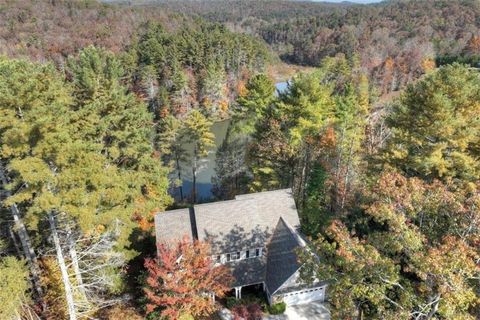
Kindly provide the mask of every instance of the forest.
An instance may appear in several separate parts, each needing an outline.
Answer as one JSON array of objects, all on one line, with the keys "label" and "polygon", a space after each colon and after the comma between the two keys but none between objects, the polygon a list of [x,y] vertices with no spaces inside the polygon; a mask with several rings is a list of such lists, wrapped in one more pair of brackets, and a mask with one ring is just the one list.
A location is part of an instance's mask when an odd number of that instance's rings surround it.
[{"label": "forest", "polygon": [[[473,0],[393,0],[370,5],[310,3],[293,1],[213,0],[191,1],[138,1],[0,0],[0,302],[0,320],[112,319],[216,319],[217,305],[208,304],[205,287],[223,297],[232,278],[223,267],[212,267],[208,245],[184,240],[171,250],[155,245],[154,214],[168,209],[185,208],[201,202],[233,199],[238,194],[292,187],[304,234],[314,255],[298,253],[305,282],[318,278],[329,280],[328,305],[332,319],[403,319],[408,320],[479,319],[480,307],[480,3]],[[215,152],[210,200],[200,197],[196,178],[204,168],[205,159]],[[262,305],[235,305],[235,319],[260,319]],[[213,125],[222,121],[229,123],[225,137],[217,148]],[[191,190],[183,185],[185,169],[193,178]],[[285,90],[278,90],[277,81],[287,81]],[[178,256],[186,257],[179,272]]]}]

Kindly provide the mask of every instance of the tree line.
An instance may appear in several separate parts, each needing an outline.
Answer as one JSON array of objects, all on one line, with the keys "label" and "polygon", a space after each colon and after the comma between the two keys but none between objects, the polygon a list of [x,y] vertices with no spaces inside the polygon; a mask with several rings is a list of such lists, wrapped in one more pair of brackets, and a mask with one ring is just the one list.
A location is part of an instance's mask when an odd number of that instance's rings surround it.
[{"label": "tree line", "polygon": [[396,0],[367,5],[343,4],[328,4],[309,2],[277,1],[259,1],[239,0],[237,1],[156,1],[145,1],[182,12],[192,12],[207,19],[224,23],[233,30],[259,36],[273,48],[285,62],[313,66],[320,66],[324,58],[344,54],[350,59],[357,59],[381,94],[385,94],[402,89],[411,81],[417,79],[437,63],[442,64],[454,61],[474,63],[478,62],[480,23],[478,19],[480,7],[477,1],[470,0],[462,1],[434,0],[419,1],[411,0]]},{"label": "tree line", "polygon": [[0,58],[0,132],[1,158],[0,174],[2,190],[0,272],[2,291],[12,295],[11,303],[0,306],[1,318],[83,319],[109,306],[126,307],[133,300],[127,294],[136,290],[126,285],[131,277],[126,270],[139,254],[149,254],[148,239],[152,239],[153,215],[173,204],[170,191],[176,182],[171,176],[180,147],[178,137],[195,145],[194,155],[179,155],[191,159],[193,176],[196,176],[198,162],[212,143],[213,135],[209,130],[213,119],[229,116],[229,106],[255,68],[260,70],[268,63],[269,55],[264,46],[248,36],[235,35],[219,25],[198,21],[195,28],[186,26],[171,34],[160,24],[151,22],[123,51],[116,53],[106,49],[89,46],[75,54],[67,56],[61,64],[33,62],[25,59]]},{"label": "tree line", "polygon": [[298,75],[291,81],[286,92],[275,97],[273,82],[261,74],[247,83],[247,92],[239,98],[235,124],[229,140],[235,146],[240,135],[245,148],[241,163],[228,161],[228,147],[220,151],[217,182],[222,193],[219,197],[230,197],[239,191],[260,191],[293,186],[304,232],[313,241],[311,249],[318,257],[298,252],[305,265],[302,270],[304,279],[326,279],[330,281],[329,304],[334,318],[379,319],[474,319],[478,316],[480,237],[478,137],[479,124],[480,78],[479,72],[461,64],[448,65],[432,71],[417,82],[409,85],[397,99],[386,102],[377,99],[363,69],[344,58],[329,58],[314,73]]}]

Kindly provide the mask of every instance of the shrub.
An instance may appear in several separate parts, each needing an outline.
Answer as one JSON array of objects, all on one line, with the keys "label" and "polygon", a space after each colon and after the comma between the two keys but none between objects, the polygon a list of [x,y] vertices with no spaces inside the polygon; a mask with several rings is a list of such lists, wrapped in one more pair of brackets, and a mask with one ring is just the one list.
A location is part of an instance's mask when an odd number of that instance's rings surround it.
[{"label": "shrub", "polygon": [[274,304],[268,307],[268,310],[270,314],[275,315],[282,314],[285,312],[286,308],[286,304],[283,302],[275,304]]},{"label": "shrub", "polygon": [[226,297],[226,301],[225,304],[228,309],[231,309],[236,305],[240,303],[239,300],[238,300],[234,297]]},{"label": "shrub", "polygon": [[261,306],[259,304],[255,304],[243,305],[240,304],[233,307],[232,311],[234,315],[234,320],[244,319],[247,320],[261,320],[263,314]]}]

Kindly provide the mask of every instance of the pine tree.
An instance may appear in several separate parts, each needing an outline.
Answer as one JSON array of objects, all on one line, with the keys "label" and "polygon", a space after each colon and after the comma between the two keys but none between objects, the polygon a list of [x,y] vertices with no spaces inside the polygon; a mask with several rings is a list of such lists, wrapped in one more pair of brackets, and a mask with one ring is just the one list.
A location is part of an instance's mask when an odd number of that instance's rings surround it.
[{"label": "pine tree", "polygon": [[197,110],[192,110],[184,122],[183,137],[184,141],[193,144],[192,165],[192,175],[193,179],[192,192],[192,203],[196,203],[197,199],[196,188],[196,177],[200,169],[201,171],[201,159],[207,156],[210,148],[214,147],[214,141],[215,137],[211,130],[212,122],[205,117],[202,113]]},{"label": "pine tree", "polygon": [[395,104],[387,122],[392,130],[392,134],[385,149],[382,159],[392,166],[396,167],[410,176],[417,176],[428,179],[442,179],[455,178],[467,181],[476,181],[479,177],[480,168],[477,160],[479,155],[480,105],[480,77],[477,72],[471,70],[465,66],[456,64],[440,68],[438,71],[428,74],[424,79],[408,87],[399,102]]},{"label": "pine tree", "polygon": [[11,256],[4,257],[0,257],[0,289],[0,301],[3,301],[0,305],[0,319],[20,319],[24,308],[29,302],[28,291],[29,287],[28,280],[28,268],[24,262]]},{"label": "pine tree", "polygon": [[236,108],[234,118],[234,125],[240,133],[251,134],[254,132],[256,123],[263,117],[266,109],[274,100],[275,87],[273,81],[263,74],[259,74],[249,79],[246,85],[246,93],[240,96],[237,100],[238,105]]},{"label": "pine tree", "polygon": [[187,153],[183,146],[183,125],[180,120],[170,115],[160,120],[158,124],[159,128],[157,148],[161,154],[162,159],[168,167],[173,167],[176,172],[177,180],[173,185],[178,185],[178,189],[180,194],[180,202],[183,202],[184,198],[182,183],[182,171],[181,164],[188,161]]}]

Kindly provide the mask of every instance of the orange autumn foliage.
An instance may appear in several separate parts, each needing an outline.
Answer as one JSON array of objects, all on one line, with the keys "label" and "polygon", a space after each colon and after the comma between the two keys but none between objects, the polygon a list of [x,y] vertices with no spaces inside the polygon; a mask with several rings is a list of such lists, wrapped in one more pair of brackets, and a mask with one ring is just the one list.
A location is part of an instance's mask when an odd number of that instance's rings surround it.
[{"label": "orange autumn foliage", "polygon": [[480,36],[478,36],[474,35],[469,41],[467,46],[468,50],[471,54],[480,54]]},{"label": "orange autumn foliage", "polygon": [[224,297],[234,279],[227,267],[215,265],[211,258],[210,247],[208,243],[197,241],[192,242],[186,235],[182,240],[174,243],[158,243],[158,258],[153,259],[147,258],[144,263],[148,273],[144,290],[148,302],[146,310],[148,315],[153,312],[160,311],[161,316],[174,320],[187,315],[195,317],[208,317],[216,311],[217,307],[213,302],[211,297],[212,293],[219,297]]}]

